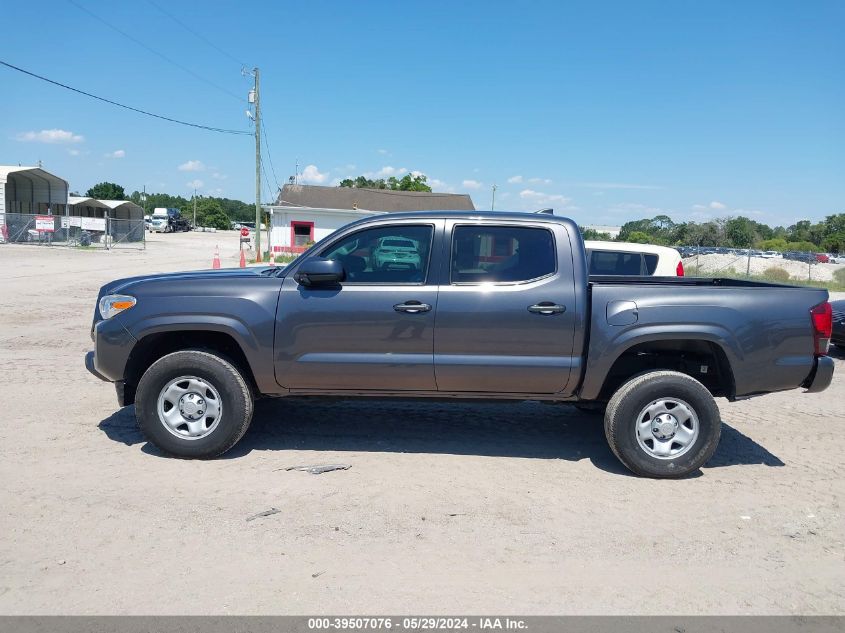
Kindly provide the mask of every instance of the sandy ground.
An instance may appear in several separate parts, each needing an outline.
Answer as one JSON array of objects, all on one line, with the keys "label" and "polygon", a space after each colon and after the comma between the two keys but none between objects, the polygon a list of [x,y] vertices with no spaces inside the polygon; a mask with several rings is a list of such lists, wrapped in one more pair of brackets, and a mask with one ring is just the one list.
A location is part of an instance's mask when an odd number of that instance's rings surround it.
[{"label": "sandy ground", "polygon": [[[145,252],[82,252],[12,245],[0,246],[0,614],[316,614],[320,613],[717,614],[845,614],[845,525],[843,521],[845,429],[845,362],[840,354],[834,386],[823,394],[780,393],[737,404],[720,403],[725,425],[719,451],[700,475],[683,481],[653,481],[629,476],[605,445],[600,418],[562,406],[417,403],[372,401],[317,403],[260,401],[250,432],[226,458],[204,463],[165,459],[144,442],[134,426],[133,408],[117,410],[113,389],[88,374],[83,366],[95,294],[102,282],[146,271],[209,267],[216,242],[226,263],[236,262],[236,236],[189,234],[154,236]],[[318,475],[284,470],[288,465],[350,463],[351,469]],[[248,521],[248,517],[273,508],[280,512]]]},{"label": "sandy ground", "polygon": [[689,274],[708,275],[724,274],[730,271],[734,274],[744,275],[748,270],[753,275],[761,275],[771,268],[779,268],[787,271],[793,280],[804,281],[810,279],[820,281],[830,281],[834,279],[834,273],[845,268],[844,264],[816,263],[809,265],[805,262],[779,258],[770,258],[752,257],[749,264],[748,257],[722,254],[710,254],[684,258],[684,265]]}]

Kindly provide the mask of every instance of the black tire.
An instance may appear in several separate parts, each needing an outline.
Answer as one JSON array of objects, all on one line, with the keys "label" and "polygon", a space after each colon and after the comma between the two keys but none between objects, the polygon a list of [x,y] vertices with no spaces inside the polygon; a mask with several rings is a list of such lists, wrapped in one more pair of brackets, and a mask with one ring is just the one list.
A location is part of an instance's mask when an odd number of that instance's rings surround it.
[{"label": "black tire", "polygon": [[[137,424],[147,440],[167,454],[176,457],[188,459],[208,459],[216,457],[231,449],[241,438],[249,427],[253,413],[253,397],[249,386],[237,368],[227,360],[215,354],[198,350],[187,350],[168,354],[151,365],[144,374],[138,384],[135,401]],[[159,417],[158,408],[159,395],[168,383],[181,376],[194,376],[214,387],[219,395],[221,404],[220,418],[216,426],[207,435],[194,439],[178,437],[168,429]]]},{"label": "black tire", "polygon": [[[655,371],[637,376],[620,387],[609,401],[605,417],[605,433],[610,447],[619,460],[629,469],[638,475],[655,478],[681,478],[697,470],[711,458],[718,446],[721,430],[721,416],[715,401],[709,391],[699,382],[688,375],[672,371]],[[653,455],[641,446],[637,438],[637,427],[639,414],[651,403],[665,398],[680,400],[687,404],[698,419],[698,435],[683,454],[673,457],[662,458]]]}]

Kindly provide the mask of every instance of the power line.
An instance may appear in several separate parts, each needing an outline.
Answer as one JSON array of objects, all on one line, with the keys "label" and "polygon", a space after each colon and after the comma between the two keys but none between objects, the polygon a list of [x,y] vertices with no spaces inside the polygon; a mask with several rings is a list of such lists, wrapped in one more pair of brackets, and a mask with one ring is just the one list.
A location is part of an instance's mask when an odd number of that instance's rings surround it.
[{"label": "power line", "polygon": [[68,0],[68,2],[126,38],[134,42],[146,50],[166,61],[176,67],[191,75],[195,78],[238,100],[243,102],[243,98],[210,80],[200,75],[176,61],[154,49],[135,37],[119,28],[75,1],[76,0]]},{"label": "power line", "polygon": [[90,93],[53,80],[0,60],[0,64],[7,67],[22,73],[49,83],[86,96],[106,103],[155,118],[178,124],[215,132],[242,135],[252,135],[250,131],[227,129],[192,123],[153,113],[133,107],[105,98]]},{"label": "power line", "polygon": [[226,57],[243,67],[245,64],[204,36],[190,27],[175,16],[167,11],[155,2],[152,0],[148,0],[148,2],[162,13],[209,46],[213,48]]},{"label": "power line", "polygon": [[269,184],[269,178],[266,171],[263,159],[261,161],[261,169],[264,176],[264,184],[266,187],[268,195],[268,204],[272,204],[275,200],[275,196],[274,196]]},{"label": "power line", "polygon": [[262,117],[261,123],[262,131],[264,135],[265,143],[267,146],[267,153],[269,160],[272,173],[274,177],[274,180],[278,189],[281,189],[274,167],[272,159],[272,153],[269,142],[265,124]]}]

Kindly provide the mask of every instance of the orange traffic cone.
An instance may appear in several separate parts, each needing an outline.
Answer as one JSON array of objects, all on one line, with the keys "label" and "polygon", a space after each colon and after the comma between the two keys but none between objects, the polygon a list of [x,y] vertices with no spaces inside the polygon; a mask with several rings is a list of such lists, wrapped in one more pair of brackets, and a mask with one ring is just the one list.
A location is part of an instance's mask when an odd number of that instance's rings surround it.
[{"label": "orange traffic cone", "polygon": [[240,252],[240,268],[245,268],[246,264],[245,257],[243,249],[241,249]]},{"label": "orange traffic cone", "polygon": [[220,269],[221,265],[219,253],[219,247],[217,246],[216,245],[215,249],[212,266],[213,269]]},{"label": "orange traffic cone", "polygon": [[276,264],[275,261],[274,253],[271,251],[269,255],[269,266],[274,268]]}]

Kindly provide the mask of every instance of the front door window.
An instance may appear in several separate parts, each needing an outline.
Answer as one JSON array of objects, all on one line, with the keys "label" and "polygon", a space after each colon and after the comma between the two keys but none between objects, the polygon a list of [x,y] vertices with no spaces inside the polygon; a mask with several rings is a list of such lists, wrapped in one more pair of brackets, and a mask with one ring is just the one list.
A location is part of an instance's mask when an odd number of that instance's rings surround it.
[{"label": "front door window", "polygon": [[346,272],[346,283],[359,284],[421,284],[425,281],[430,257],[433,232],[433,226],[397,225],[397,226],[366,229],[354,233],[331,245],[320,254],[322,258],[339,260],[343,265]]}]

